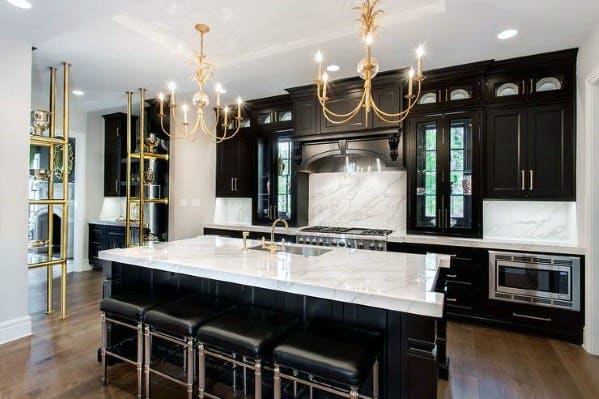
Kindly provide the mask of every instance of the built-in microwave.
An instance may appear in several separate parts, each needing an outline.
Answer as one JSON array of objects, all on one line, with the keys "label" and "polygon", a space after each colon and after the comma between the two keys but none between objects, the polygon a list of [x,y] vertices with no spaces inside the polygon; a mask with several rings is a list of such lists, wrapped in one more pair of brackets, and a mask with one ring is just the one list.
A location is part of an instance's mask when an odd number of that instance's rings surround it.
[{"label": "built-in microwave", "polygon": [[530,304],[580,311],[580,290],[581,286],[580,271],[580,261],[579,257],[489,251],[489,299]]}]

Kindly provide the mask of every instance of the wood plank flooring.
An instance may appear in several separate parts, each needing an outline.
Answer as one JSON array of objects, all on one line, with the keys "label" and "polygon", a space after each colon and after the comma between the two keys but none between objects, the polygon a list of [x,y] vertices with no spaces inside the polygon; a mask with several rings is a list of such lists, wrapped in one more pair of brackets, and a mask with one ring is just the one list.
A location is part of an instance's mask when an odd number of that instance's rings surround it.
[{"label": "wood plank flooring", "polygon": [[[132,366],[120,365],[111,368],[111,385],[103,386],[100,381],[100,366],[96,361],[96,353],[100,340],[100,329],[98,306],[101,295],[101,272],[95,271],[69,274],[69,285],[70,318],[61,321],[56,313],[48,318],[45,314],[45,294],[44,271],[32,271],[30,287],[30,310],[33,320],[33,336],[0,346],[0,399],[45,398],[132,398],[135,387],[135,372]],[[599,398],[599,358],[586,354],[581,347],[553,340],[458,323],[450,323],[448,330],[449,354],[451,361],[450,382],[442,382],[439,388],[439,399],[550,399]],[[186,397],[180,387],[156,378],[152,386],[152,397],[174,399]],[[58,306],[59,280],[55,280],[55,302]]]}]

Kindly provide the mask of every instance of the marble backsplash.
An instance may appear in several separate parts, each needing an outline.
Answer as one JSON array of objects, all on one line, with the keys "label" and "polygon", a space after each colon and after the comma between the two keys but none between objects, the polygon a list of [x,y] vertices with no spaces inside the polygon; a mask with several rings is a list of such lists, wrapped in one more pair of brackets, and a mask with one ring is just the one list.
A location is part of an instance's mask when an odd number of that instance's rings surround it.
[{"label": "marble backsplash", "polygon": [[383,171],[381,172],[351,173],[325,173],[311,174],[309,178],[309,225],[324,225],[373,228],[389,228],[400,234],[406,232],[406,171]]},{"label": "marble backsplash", "polygon": [[576,210],[576,202],[508,201],[484,201],[483,206],[483,235],[485,239],[497,239],[573,243],[577,243]]},{"label": "marble backsplash", "polygon": [[251,224],[252,220],[252,198],[219,198],[221,197],[215,199],[215,206],[214,223],[233,224]]}]

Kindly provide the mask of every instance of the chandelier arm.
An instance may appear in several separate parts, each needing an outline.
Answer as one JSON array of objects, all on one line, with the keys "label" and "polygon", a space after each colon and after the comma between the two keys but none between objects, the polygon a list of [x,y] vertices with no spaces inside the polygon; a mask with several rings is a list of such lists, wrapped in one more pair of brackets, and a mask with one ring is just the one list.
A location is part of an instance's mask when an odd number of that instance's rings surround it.
[{"label": "chandelier arm", "polygon": [[190,137],[191,136],[187,130],[188,129],[182,129],[181,125],[180,124],[177,120],[174,107],[171,107],[171,121],[174,125],[175,127],[175,131],[183,131],[184,133],[180,135],[174,134],[174,135],[167,133],[168,137],[173,137],[177,139],[185,139]]},{"label": "chandelier arm", "polygon": [[421,94],[421,83],[419,80],[418,86],[418,90],[416,96],[408,99],[408,107],[404,110],[398,113],[387,113],[381,110],[376,104],[371,97],[371,103],[375,111],[379,117],[383,116],[391,118],[400,118],[405,115],[409,114],[413,108],[417,103],[417,101]]},{"label": "chandelier arm", "polygon": [[347,114],[338,114],[332,111],[326,107],[326,99],[323,97],[318,97],[320,103],[324,113],[328,113],[330,115],[334,117],[341,118],[349,118],[345,121],[349,120],[359,112],[363,105],[366,97],[366,90],[364,90],[362,97],[356,107]]}]

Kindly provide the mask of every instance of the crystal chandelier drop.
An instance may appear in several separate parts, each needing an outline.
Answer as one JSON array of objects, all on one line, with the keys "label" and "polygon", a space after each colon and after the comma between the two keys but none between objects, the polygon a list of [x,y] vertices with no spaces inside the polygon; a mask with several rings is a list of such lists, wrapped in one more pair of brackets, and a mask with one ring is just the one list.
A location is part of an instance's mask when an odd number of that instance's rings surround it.
[{"label": "crystal chandelier drop", "polygon": [[[200,33],[201,39],[200,53],[195,52],[195,60],[197,64],[194,80],[200,89],[192,96],[191,107],[186,103],[181,104],[181,110],[183,114],[183,119],[182,123],[176,119],[176,111],[178,107],[175,96],[176,85],[173,81],[168,84],[170,95],[170,119],[174,127],[173,134],[164,128],[164,107],[165,97],[164,93],[159,93],[159,116],[163,132],[172,138],[193,140],[200,132],[207,136],[216,144],[232,138],[239,132],[242,118],[242,101],[240,97],[236,100],[235,115],[230,115],[231,111],[230,106],[223,106],[221,102],[221,94],[227,93],[220,84],[215,85],[216,103],[214,107],[216,122],[212,127],[206,121],[205,111],[210,102],[205,89],[207,82],[212,78],[215,71],[215,65],[207,61],[204,52],[204,36],[211,29],[205,24],[198,24],[194,27]],[[196,120],[191,126],[189,120],[189,112],[196,112]]]},{"label": "crystal chandelier drop", "polygon": [[[360,11],[361,15],[359,20],[361,24],[360,33],[366,55],[358,62],[357,71],[360,77],[364,80],[363,93],[359,102],[355,108],[346,114],[339,114],[332,111],[327,107],[327,87],[329,79],[328,73],[322,71],[323,55],[319,50],[315,57],[318,64],[318,72],[316,81],[317,89],[317,95],[323,114],[328,121],[334,124],[342,124],[350,121],[363,107],[367,121],[371,110],[382,120],[388,123],[397,124],[401,123],[408,115],[417,102],[421,92],[421,85],[424,78],[422,70],[425,51],[421,44],[416,51],[417,65],[416,71],[411,66],[408,72],[408,92],[406,96],[408,103],[406,109],[397,113],[388,113],[379,108],[372,95],[372,81],[379,71],[379,63],[372,55],[372,49],[377,17],[384,12],[377,7],[381,0],[363,0],[360,6],[353,8]],[[415,94],[413,85],[417,86]]]}]

